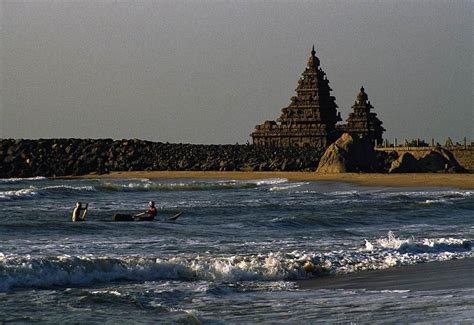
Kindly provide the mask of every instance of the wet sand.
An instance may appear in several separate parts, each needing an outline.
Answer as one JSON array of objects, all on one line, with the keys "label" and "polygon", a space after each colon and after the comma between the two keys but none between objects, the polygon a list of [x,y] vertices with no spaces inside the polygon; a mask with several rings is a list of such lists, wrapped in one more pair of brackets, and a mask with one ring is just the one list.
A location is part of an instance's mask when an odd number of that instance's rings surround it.
[{"label": "wet sand", "polygon": [[378,290],[402,290],[421,291],[474,288],[474,278],[473,274],[474,266],[474,258],[467,258],[465,259],[455,260],[440,262],[432,262],[400,267],[391,268],[386,270],[368,271],[345,275],[323,277],[309,280],[298,281],[298,286],[302,289],[355,289]]},{"label": "wet sand", "polygon": [[336,174],[320,174],[313,172],[215,172],[193,171],[135,171],[131,172],[114,172],[102,175],[92,174],[71,178],[147,178],[151,179],[170,178],[218,179],[229,179],[242,180],[272,178],[286,178],[292,181],[341,181],[354,183],[365,186],[411,187],[448,187],[468,189],[474,189],[474,174],[423,173],[403,174],[350,173]]}]

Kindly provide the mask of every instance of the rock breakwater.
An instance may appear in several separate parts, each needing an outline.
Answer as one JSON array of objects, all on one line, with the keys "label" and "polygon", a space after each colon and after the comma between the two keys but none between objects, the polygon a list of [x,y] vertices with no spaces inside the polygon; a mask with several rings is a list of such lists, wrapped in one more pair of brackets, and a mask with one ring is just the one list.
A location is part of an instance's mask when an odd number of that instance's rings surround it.
[{"label": "rock breakwater", "polygon": [[0,178],[6,178],[10,177],[57,176],[82,175],[92,173],[104,174],[113,171],[149,171],[153,170],[162,171],[194,171],[294,171],[315,170],[324,151],[309,147],[272,147],[252,145],[204,145],[163,143],[140,140],[84,139],[40,139],[36,140],[18,139],[1,139],[0,144]]}]

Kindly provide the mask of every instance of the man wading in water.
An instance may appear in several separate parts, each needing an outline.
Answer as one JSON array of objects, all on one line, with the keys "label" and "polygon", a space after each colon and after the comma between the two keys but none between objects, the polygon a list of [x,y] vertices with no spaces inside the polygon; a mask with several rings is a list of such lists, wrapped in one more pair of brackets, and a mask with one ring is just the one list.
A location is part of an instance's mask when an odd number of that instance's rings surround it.
[{"label": "man wading in water", "polygon": [[77,202],[75,207],[72,213],[72,222],[85,221],[86,219],[87,211],[88,207],[88,203],[86,203],[85,207],[83,210],[82,216],[81,217],[82,206],[81,202]]}]

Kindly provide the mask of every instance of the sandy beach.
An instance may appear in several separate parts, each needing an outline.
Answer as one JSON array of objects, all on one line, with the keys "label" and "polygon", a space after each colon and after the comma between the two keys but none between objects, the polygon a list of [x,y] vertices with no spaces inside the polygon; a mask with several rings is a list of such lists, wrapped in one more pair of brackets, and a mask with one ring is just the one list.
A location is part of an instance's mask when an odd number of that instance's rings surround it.
[{"label": "sandy beach", "polygon": [[102,175],[92,174],[85,175],[71,178],[82,178],[86,179],[95,178],[147,178],[151,179],[170,178],[218,179],[232,179],[239,180],[273,178],[286,178],[292,181],[337,181],[348,182],[366,186],[410,187],[449,187],[467,189],[474,189],[474,174],[423,173],[403,174],[379,174],[355,173],[333,174],[319,174],[312,172],[237,172],[191,171],[133,171],[131,172],[114,172]]},{"label": "sandy beach", "polygon": [[474,268],[474,258],[465,258],[467,259],[454,260],[442,262],[432,262],[400,267],[391,268],[386,270],[368,271],[353,274],[323,277],[315,279],[301,281],[298,283],[300,288],[305,289],[356,289],[379,290],[403,290],[420,291],[474,288],[474,280],[472,276],[472,271]]}]

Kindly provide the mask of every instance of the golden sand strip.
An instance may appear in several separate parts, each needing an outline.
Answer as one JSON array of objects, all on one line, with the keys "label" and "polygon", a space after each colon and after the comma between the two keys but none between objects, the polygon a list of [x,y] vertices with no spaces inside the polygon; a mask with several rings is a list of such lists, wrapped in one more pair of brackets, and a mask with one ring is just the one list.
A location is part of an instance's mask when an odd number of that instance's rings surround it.
[{"label": "golden sand strip", "polygon": [[276,178],[285,178],[291,181],[338,181],[355,183],[360,185],[369,186],[410,187],[450,187],[468,189],[474,189],[474,174],[423,173],[397,174],[355,173],[329,174],[320,174],[313,172],[234,172],[200,171],[133,171],[131,172],[114,172],[102,175],[90,174],[73,178],[95,179],[118,178],[146,178],[150,179],[179,178],[206,179],[227,179],[242,180]]}]

